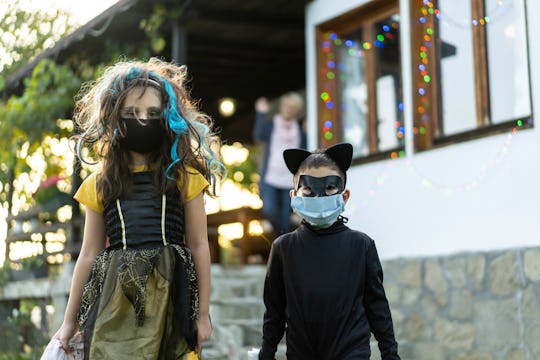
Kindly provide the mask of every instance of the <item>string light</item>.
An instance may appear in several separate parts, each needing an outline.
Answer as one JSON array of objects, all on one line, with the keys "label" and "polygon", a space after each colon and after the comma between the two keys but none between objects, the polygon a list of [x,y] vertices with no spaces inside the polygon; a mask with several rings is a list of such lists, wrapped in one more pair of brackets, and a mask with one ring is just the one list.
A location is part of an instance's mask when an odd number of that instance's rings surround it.
[{"label": "string light", "polygon": [[424,0],[424,4],[428,6],[428,8],[423,7],[422,12],[425,15],[430,14],[435,16],[441,22],[451,27],[470,28],[471,24],[474,26],[487,26],[491,22],[507,14],[509,9],[513,7],[512,1],[508,2],[509,1],[498,0],[495,8],[487,11],[486,14],[490,15],[475,19],[459,21],[455,20],[445,12],[433,7],[433,2],[426,0]]},{"label": "string light", "polygon": [[[471,24],[475,26],[487,26],[489,23],[507,13],[512,6],[512,2],[508,2],[503,0],[498,0],[496,8],[487,12],[485,17],[477,19],[473,19],[469,22],[461,22],[455,21],[439,9],[434,6],[434,2],[429,0],[423,0],[423,5],[420,11],[421,14],[417,21],[425,26],[425,31],[422,37],[423,43],[419,46],[417,59],[418,63],[417,70],[419,74],[416,83],[416,91],[419,96],[419,105],[416,109],[417,118],[420,119],[420,124],[415,123],[413,127],[413,135],[422,136],[427,134],[426,127],[421,124],[428,124],[431,120],[429,114],[428,116],[431,102],[427,95],[431,92],[428,91],[432,79],[428,72],[429,60],[429,52],[433,49],[432,44],[432,36],[434,32],[434,24],[426,18],[430,15],[434,15],[434,18],[451,26],[465,27],[470,28]],[[520,125],[512,131],[516,132]]]},{"label": "string light", "polygon": [[[416,117],[420,120],[413,125],[412,136],[423,136],[427,134],[427,126],[431,121],[430,112],[431,102],[428,96],[432,85],[432,77],[429,72],[430,60],[430,53],[433,49],[434,26],[432,18],[450,25],[467,27],[474,26],[486,26],[494,20],[507,13],[512,6],[508,1],[498,0],[495,8],[488,11],[484,17],[464,22],[456,21],[436,7],[433,1],[423,0],[423,4],[417,21],[424,26],[424,32],[421,37],[423,42],[418,46],[417,60],[418,64],[417,68],[418,74],[416,82],[416,90],[419,104],[415,107]],[[396,21],[389,24],[382,24],[372,41],[357,41],[349,39],[342,39],[334,32],[325,33],[321,49],[326,59],[326,65],[321,71],[327,80],[319,97],[324,103],[324,109],[328,110],[321,116],[328,118],[324,122],[321,130],[324,140],[330,140],[334,138],[335,126],[332,120],[332,111],[335,107],[336,96],[331,95],[336,92],[334,81],[337,76],[344,76],[338,73],[344,68],[344,63],[335,63],[339,60],[331,48],[343,46],[348,48],[346,54],[359,58],[365,56],[365,52],[378,48],[384,48],[389,41],[394,41],[398,38],[391,30],[396,30],[400,27]],[[404,127],[398,119],[394,124],[396,131],[396,135],[400,140],[404,139]],[[517,121],[511,133],[515,134],[525,123],[530,124],[532,120],[528,118]],[[405,157],[405,151],[390,152],[390,159],[395,159]],[[403,112],[403,104],[399,104],[399,110]],[[431,185],[434,182],[428,181]]]},{"label": "string light", "polygon": [[[420,99],[416,111],[421,121],[419,126],[413,126],[413,136],[424,135],[428,132],[424,124],[430,123],[429,110],[430,102],[426,94],[429,94],[429,86],[432,86],[432,78],[429,72],[429,53],[433,48],[434,25],[428,15],[435,15],[435,19],[457,26],[461,24],[444,15],[435,7],[432,1],[424,0],[424,7],[418,21],[425,26],[421,44],[418,49],[418,78],[416,91]],[[533,123],[531,117],[517,120],[515,126],[509,134],[505,137],[504,142],[494,157],[479,167],[479,172],[469,180],[456,185],[442,183],[434,180],[425,174],[415,162],[410,159],[406,159],[406,166],[426,189],[439,191],[446,195],[473,190],[488,176],[491,170],[505,159],[510,150],[514,136],[520,128]],[[338,35],[334,33],[325,34],[326,41],[322,43],[322,51],[326,58],[326,67],[321,70],[328,80],[336,79],[336,74],[344,65],[337,63],[337,56],[332,50],[332,46],[344,46],[350,48],[346,52],[349,56],[364,57],[366,51],[384,47],[387,42],[395,39],[395,35],[388,36],[391,30],[397,28],[398,23],[381,25],[381,32],[376,35],[374,40],[357,42],[349,39],[340,39]],[[392,170],[397,163],[391,160],[405,157],[405,151],[392,151],[381,171],[375,178],[374,182],[360,202],[351,205],[347,211],[354,213],[359,207],[366,208],[387,182]],[[503,1],[498,1],[497,10],[488,12],[491,16],[473,20],[463,26],[485,26],[507,10],[511,6]],[[335,105],[335,89],[331,81],[327,81],[319,98],[324,102],[325,108],[331,110]],[[328,115],[322,126],[322,134],[326,140],[332,139],[335,124]],[[394,125],[397,130],[397,135],[400,139],[404,137],[404,128],[399,121],[395,121]],[[403,104],[399,104],[399,110],[403,112]]]},{"label": "string light", "polygon": [[[406,167],[419,181],[422,186],[428,190],[440,192],[443,196],[450,196],[457,193],[472,191],[479,186],[496,166],[501,164],[506,158],[510,151],[517,128],[532,122],[532,118],[527,118],[516,121],[516,126],[511,132],[507,134],[502,145],[498,150],[493,158],[486,161],[483,165],[479,167],[480,171],[469,180],[456,185],[447,184],[437,181],[426,175],[414,161],[410,160],[406,160]],[[397,163],[392,160],[386,160],[381,170],[375,177],[373,184],[364,194],[359,202],[353,202],[347,205],[345,216],[349,214],[354,214],[361,209],[366,209],[369,205],[381,191],[387,181],[396,169]],[[399,157],[398,153],[394,151],[392,159]]]},{"label": "string light", "polygon": [[370,188],[365,192],[366,195],[361,197],[360,201],[349,202],[346,208],[346,213],[343,215],[347,216],[347,213],[353,214],[357,212],[359,208],[363,209],[367,208],[371,201],[378,195],[390,176],[391,172],[393,169],[393,165],[395,162],[391,160],[387,160],[384,165],[381,171],[377,175],[374,182]]},{"label": "string light", "polygon": [[[421,184],[426,188],[440,191],[446,195],[472,190],[478,186],[487,176],[491,169],[502,162],[506,157],[510,150],[514,136],[518,128],[514,128],[512,132],[508,133],[503,144],[498,151],[494,158],[485,163],[480,167],[480,171],[468,181],[455,185],[445,184],[434,180],[428,176],[411,160],[406,160],[407,168],[419,179]],[[530,118],[524,121],[530,121]]]},{"label": "string light", "polygon": [[[395,42],[398,38],[393,32],[399,29],[399,24],[396,22],[382,24],[379,28],[375,37],[372,41],[358,41],[350,39],[341,39],[338,34],[332,32],[328,32],[323,35],[324,40],[321,45],[321,49],[324,59],[325,66],[321,69],[321,74],[326,80],[322,90],[319,95],[320,99],[324,104],[321,116],[326,119],[324,122],[321,130],[322,138],[327,141],[332,140],[335,132],[334,124],[332,120],[333,116],[332,112],[336,106],[334,94],[337,90],[334,83],[340,71],[344,69],[344,63],[340,62],[336,54],[332,49],[334,47],[341,47],[345,49],[344,53],[349,56],[359,58],[364,57],[366,51],[370,51],[376,48],[384,48],[390,42]],[[395,121],[396,135],[400,141],[404,139],[404,126],[399,120]],[[403,106],[399,103],[399,110],[402,111]],[[340,74],[340,80],[345,75]],[[346,109],[341,110],[346,111]]]}]

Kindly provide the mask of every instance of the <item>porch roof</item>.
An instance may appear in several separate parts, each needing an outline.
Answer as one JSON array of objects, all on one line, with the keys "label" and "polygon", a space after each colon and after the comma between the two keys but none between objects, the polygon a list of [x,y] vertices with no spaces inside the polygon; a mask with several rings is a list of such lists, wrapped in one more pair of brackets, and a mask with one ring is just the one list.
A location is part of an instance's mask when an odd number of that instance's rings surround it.
[{"label": "porch roof", "polygon": [[[275,97],[286,91],[304,89],[305,82],[304,9],[309,0],[248,0],[186,0],[182,2],[171,0],[154,1],[150,0],[121,0],[114,5],[42,53],[21,69],[6,79],[7,91],[11,93],[21,92],[22,81],[42,58],[54,58],[61,63],[76,53],[88,54],[89,58],[102,50],[107,39],[111,39],[121,43],[136,44],[142,41],[146,35],[140,27],[141,20],[148,18],[156,4],[182,7],[182,13],[175,25],[171,22],[162,25],[161,32],[167,36],[167,47],[161,52],[153,55],[169,60],[173,60],[172,37],[177,24],[185,33],[185,44],[178,53],[185,59],[192,80],[192,94],[195,99],[200,99],[203,110],[211,115],[222,130],[222,137],[227,141],[251,142],[251,125],[253,121],[253,101],[260,96]],[[233,97],[237,102],[237,113],[227,120],[219,115],[218,104],[221,97]]]}]

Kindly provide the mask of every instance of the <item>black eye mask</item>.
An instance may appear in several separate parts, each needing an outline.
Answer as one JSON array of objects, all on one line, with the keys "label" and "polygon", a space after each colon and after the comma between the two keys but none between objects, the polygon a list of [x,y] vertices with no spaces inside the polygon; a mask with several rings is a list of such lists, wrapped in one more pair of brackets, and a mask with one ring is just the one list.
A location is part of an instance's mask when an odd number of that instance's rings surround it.
[{"label": "black eye mask", "polygon": [[301,175],[299,178],[297,190],[298,190],[303,186],[309,187],[311,190],[311,194],[303,196],[308,197],[319,197],[328,196],[325,191],[330,187],[334,187],[338,189],[337,193],[341,193],[344,189],[344,184],[343,179],[339,176],[334,175],[330,176],[320,177],[315,177],[307,175]]}]

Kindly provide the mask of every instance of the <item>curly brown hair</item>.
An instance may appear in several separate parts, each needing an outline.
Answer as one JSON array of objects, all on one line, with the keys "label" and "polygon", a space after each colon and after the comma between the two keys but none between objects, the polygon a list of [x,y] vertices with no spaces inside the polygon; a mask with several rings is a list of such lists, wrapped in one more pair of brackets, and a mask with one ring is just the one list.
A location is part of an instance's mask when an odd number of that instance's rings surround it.
[{"label": "curly brown hair", "polygon": [[[145,61],[122,61],[106,69],[101,77],[82,86],[75,105],[74,119],[78,132],[74,137],[77,142],[76,152],[81,161],[88,162],[83,155],[83,149],[87,147],[101,165],[101,170],[97,180],[97,191],[104,203],[113,201],[129,191],[129,180],[131,176],[129,151],[120,145],[119,137],[125,136],[125,125],[120,119],[120,112],[126,96],[135,86],[153,86],[159,89],[161,94],[163,118],[166,136],[159,149],[149,154],[148,160],[159,170],[154,172],[154,181],[162,193],[171,190],[176,184],[176,176],[185,183],[190,167],[200,173],[214,186],[216,178],[224,177],[225,168],[214,153],[215,146],[219,146],[219,137],[212,130],[213,123],[211,118],[199,110],[186,88],[187,76],[187,68],[155,58]],[[171,121],[168,106],[170,100],[183,123],[184,130],[179,132]],[[205,191],[213,196],[215,187],[211,186]],[[176,152],[171,152],[174,142],[177,142]],[[158,82],[166,86],[154,86]],[[178,174],[172,177],[168,174]]]}]

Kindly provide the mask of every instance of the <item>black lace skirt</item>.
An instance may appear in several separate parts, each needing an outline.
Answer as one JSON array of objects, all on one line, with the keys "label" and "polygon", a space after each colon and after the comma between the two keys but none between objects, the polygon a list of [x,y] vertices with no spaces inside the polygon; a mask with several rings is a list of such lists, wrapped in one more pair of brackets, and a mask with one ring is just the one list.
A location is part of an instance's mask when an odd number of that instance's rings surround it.
[{"label": "black lace skirt", "polygon": [[172,244],[151,249],[106,249],[97,256],[92,268],[89,279],[84,288],[82,301],[78,319],[84,338],[84,349],[85,359],[154,359],[159,360],[178,359],[196,349],[197,341],[196,321],[198,314],[198,295],[196,274],[190,250],[183,245]]}]

